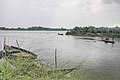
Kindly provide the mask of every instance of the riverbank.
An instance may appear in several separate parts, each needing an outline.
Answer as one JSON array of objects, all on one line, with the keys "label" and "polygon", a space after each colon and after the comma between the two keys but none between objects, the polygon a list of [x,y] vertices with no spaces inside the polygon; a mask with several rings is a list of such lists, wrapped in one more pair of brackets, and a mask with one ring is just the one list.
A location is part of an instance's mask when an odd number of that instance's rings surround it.
[{"label": "riverbank", "polygon": [[81,36],[97,37],[106,36],[112,37],[119,38],[120,38],[120,28],[118,27],[111,28],[105,27],[98,27],[100,28],[89,26],[91,27],[76,27],[71,30],[66,32],[66,35]]},{"label": "riverbank", "polygon": [[116,38],[120,38],[120,34],[113,34],[101,33],[103,34],[99,33],[78,33],[66,32],[66,35],[78,36],[89,37],[96,37],[107,36]]},{"label": "riverbank", "polygon": [[[12,56],[12,54],[6,55],[3,56],[4,52],[2,51],[0,51],[0,54],[4,57],[1,58],[0,61],[0,79],[3,80],[3,79],[6,80],[89,80],[87,79],[92,80],[97,80],[95,79],[103,80],[106,78],[104,77],[100,77],[102,76],[92,78],[89,76],[94,76],[92,75],[88,75],[89,70],[87,71],[86,72],[87,68],[86,70],[85,67],[81,64],[77,64],[80,65],[75,68],[65,69],[61,67],[62,68],[55,69],[51,67],[46,64],[43,64],[41,60],[36,58],[37,59],[29,57],[24,57],[22,56],[26,56],[22,54],[18,56]],[[14,53],[17,54],[19,53]]]},{"label": "riverbank", "polygon": [[97,74],[95,75],[94,76],[96,77],[90,77],[91,75],[93,76],[93,74],[90,75],[89,70],[86,69],[82,67],[82,66],[81,64],[78,68],[77,66],[77,69],[66,75],[62,75],[61,71],[57,72],[58,73],[54,72],[50,75],[48,73],[48,68],[49,70],[51,69],[47,67],[49,66],[46,66],[43,64],[42,63],[40,60],[35,60],[28,58],[16,57],[18,58],[13,57],[9,57],[11,56],[3,58],[3,61],[1,62],[0,69],[0,79],[3,80],[3,79],[6,80],[89,80],[87,79],[92,80],[108,80],[105,76],[101,76]]}]

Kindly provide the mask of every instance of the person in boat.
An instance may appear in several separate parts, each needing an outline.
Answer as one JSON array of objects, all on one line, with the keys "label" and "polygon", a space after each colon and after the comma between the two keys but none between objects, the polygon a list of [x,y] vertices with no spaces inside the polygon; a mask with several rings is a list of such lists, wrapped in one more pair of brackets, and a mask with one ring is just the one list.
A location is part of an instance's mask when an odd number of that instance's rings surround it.
[{"label": "person in boat", "polygon": [[59,33],[58,33],[58,35],[64,35]]},{"label": "person in boat", "polygon": [[112,37],[112,41],[114,41],[114,37]]},{"label": "person in boat", "polygon": [[109,40],[109,37],[105,37],[105,40]]}]

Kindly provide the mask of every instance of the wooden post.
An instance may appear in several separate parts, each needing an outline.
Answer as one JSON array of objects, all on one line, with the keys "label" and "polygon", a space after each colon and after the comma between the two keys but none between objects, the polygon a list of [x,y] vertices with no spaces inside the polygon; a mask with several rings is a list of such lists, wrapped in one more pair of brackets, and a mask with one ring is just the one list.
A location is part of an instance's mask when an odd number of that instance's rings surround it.
[{"label": "wooden post", "polygon": [[3,50],[5,53],[5,58],[7,56],[6,45],[5,46],[6,42],[6,37],[4,37],[4,43]]},{"label": "wooden post", "polygon": [[5,47],[6,39],[4,36],[4,42],[3,49],[5,52]]},{"label": "wooden post", "polygon": [[16,39],[16,42],[19,49],[20,47],[18,41]]},{"label": "wooden post", "polygon": [[57,80],[57,49],[55,49],[55,79]]},{"label": "wooden post", "polygon": [[3,52],[4,50],[6,55],[6,50],[5,46],[6,42],[6,38],[4,36],[4,41],[3,50]]},{"label": "wooden post", "polygon": [[57,70],[57,49],[55,49],[55,70]]}]

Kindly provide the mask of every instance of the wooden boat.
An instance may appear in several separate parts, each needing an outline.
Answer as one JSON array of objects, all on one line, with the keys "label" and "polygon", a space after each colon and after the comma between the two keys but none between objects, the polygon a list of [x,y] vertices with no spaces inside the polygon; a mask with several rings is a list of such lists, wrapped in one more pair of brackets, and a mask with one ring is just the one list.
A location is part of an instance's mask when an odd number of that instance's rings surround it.
[{"label": "wooden boat", "polygon": [[114,38],[106,37],[101,37],[101,40],[105,42],[106,43],[113,43],[114,45],[115,41],[114,43]]},{"label": "wooden boat", "polygon": [[59,33],[58,33],[58,35],[64,35]]},{"label": "wooden boat", "polygon": [[4,45],[4,55],[6,56],[10,56],[8,55],[12,56],[16,56],[14,57],[21,56],[25,58],[29,58],[27,57],[33,58],[37,58],[37,55],[27,50],[17,47],[13,46],[9,46],[5,44]]}]

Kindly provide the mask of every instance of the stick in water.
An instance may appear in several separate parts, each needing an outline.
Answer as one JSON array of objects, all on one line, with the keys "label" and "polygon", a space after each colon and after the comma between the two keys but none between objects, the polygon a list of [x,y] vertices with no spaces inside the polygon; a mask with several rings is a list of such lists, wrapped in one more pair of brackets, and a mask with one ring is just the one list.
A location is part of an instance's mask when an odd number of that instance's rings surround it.
[{"label": "stick in water", "polygon": [[55,70],[57,70],[57,49],[55,49]]}]

